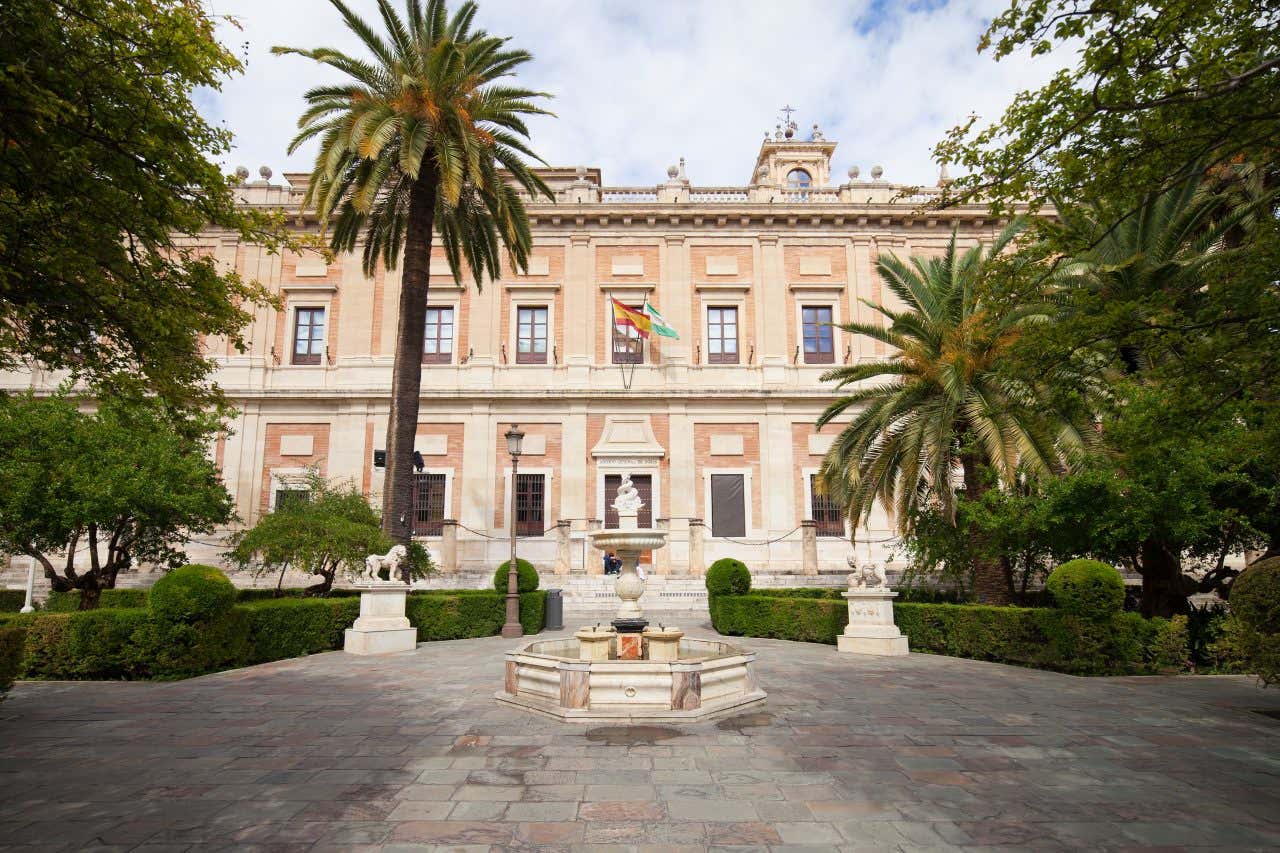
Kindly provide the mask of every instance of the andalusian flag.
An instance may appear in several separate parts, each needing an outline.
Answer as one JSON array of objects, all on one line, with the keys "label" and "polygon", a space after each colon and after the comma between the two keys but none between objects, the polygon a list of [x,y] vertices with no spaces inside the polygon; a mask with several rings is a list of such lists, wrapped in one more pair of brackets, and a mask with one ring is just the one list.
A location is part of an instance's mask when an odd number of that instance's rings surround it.
[{"label": "andalusian flag", "polygon": [[614,322],[618,325],[631,326],[643,339],[647,337],[653,325],[649,316],[642,311],[626,305],[615,298],[611,297],[614,313]]},{"label": "andalusian flag", "polygon": [[646,297],[642,310],[648,317],[651,322],[651,330],[658,335],[669,338],[678,339],[678,333],[666,323],[664,319],[658,311],[648,302]]}]

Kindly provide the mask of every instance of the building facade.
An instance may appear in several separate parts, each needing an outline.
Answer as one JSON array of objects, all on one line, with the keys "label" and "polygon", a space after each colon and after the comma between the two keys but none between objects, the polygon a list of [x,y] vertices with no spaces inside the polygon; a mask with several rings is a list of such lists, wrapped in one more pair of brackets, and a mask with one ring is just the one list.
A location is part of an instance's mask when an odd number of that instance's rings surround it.
[{"label": "building facade", "polygon": [[[670,547],[653,555],[656,574],[695,574],[716,558],[733,555],[763,574],[845,570],[847,556],[884,561],[891,555],[892,523],[881,514],[854,532],[813,487],[813,478],[837,428],[815,432],[814,422],[834,393],[819,377],[834,366],[883,357],[885,345],[832,328],[842,321],[880,322],[868,305],[895,302],[874,271],[878,255],[939,255],[955,229],[964,245],[988,239],[1002,226],[980,206],[928,211],[937,189],[908,189],[888,183],[877,166],[865,181],[854,167],[838,186],[831,176],[835,144],[816,131],[808,141],[768,134],[743,187],[698,187],[675,165],[656,187],[609,187],[592,168],[542,170],[556,198],[529,203],[534,246],[527,272],[509,271],[480,288],[456,285],[439,248],[433,254],[422,381],[415,529],[448,571],[488,571],[506,557],[513,522],[523,554],[545,572],[598,574],[600,557],[586,545],[586,530],[614,524],[608,505],[620,474],[630,472],[647,504],[647,518],[670,531]],[[273,255],[228,233],[209,232],[198,247],[279,296],[282,308],[258,307],[242,354],[218,338],[207,342],[219,365],[215,379],[239,409],[228,434],[211,449],[244,523],[251,523],[302,488],[307,470],[355,482],[380,507],[400,271],[363,275],[358,256]],[[308,175],[286,175],[288,185],[273,184],[265,177],[237,188],[242,205],[287,210],[302,230],[316,230],[314,216],[298,212]],[[680,336],[642,339],[614,320],[614,300],[635,308],[648,301]],[[515,423],[527,434],[515,483],[503,434]],[[516,519],[509,512],[511,489],[516,489]]]}]

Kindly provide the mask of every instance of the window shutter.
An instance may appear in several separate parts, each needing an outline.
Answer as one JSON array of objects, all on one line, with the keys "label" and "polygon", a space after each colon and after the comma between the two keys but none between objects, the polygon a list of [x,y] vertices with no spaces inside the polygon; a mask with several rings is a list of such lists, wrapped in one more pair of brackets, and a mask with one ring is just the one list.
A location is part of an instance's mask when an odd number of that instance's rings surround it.
[{"label": "window shutter", "polygon": [[744,478],[743,474],[712,474],[711,479],[712,537],[742,537],[746,535],[745,518],[745,499]]}]

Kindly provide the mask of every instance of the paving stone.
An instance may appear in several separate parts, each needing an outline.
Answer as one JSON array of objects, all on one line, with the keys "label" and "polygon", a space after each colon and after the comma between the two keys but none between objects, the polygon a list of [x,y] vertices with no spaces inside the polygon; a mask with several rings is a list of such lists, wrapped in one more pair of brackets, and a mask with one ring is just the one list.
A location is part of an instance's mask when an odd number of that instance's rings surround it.
[{"label": "paving stone", "polygon": [[330,850],[869,850],[1170,849],[1176,847],[1264,850],[1280,846],[1280,728],[1249,708],[1280,709],[1280,696],[1239,677],[1088,679],[927,655],[891,659],[846,657],[825,646],[750,639],[769,701],[761,710],[716,721],[675,725],[678,737],[640,744],[587,738],[593,728],[527,715],[492,702],[509,640],[485,638],[423,645],[413,654],[365,659],[327,653],[174,683],[19,683],[4,702],[0,759],[0,843],[37,849]]}]

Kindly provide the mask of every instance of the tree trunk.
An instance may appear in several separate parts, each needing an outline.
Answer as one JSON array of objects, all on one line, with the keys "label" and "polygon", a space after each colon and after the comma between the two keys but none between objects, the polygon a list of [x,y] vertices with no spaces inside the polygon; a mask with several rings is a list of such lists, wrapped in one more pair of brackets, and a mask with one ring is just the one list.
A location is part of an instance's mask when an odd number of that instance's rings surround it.
[{"label": "tree trunk", "polygon": [[1188,612],[1187,591],[1178,553],[1160,540],[1148,539],[1143,542],[1141,547],[1139,572],[1142,576],[1142,615],[1149,618],[1157,616],[1167,618]]},{"label": "tree trunk", "polygon": [[90,610],[99,608],[101,591],[97,584],[91,584],[81,588],[81,595],[78,610]]},{"label": "tree trunk", "polygon": [[[1003,560],[979,557],[974,560],[974,594],[980,603],[994,605],[1010,605],[1013,601],[1012,574]],[[987,487],[980,473],[980,461],[974,453],[963,453],[961,457],[965,482],[965,499],[969,501],[979,501]],[[985,537],[978,531],[969,531],[969,535],[980,547]]]},{"label": "tree trunk", "polygon": [[424,161],[410,199],[403,258],[403,270],[398,315],[396,343],[386,447],[386,476],[384,486],[382,528],[395,542],[407,545],[411,538],[412,521],[413,457],[419,413],[426,312],[437,183],[434,166]]}]

